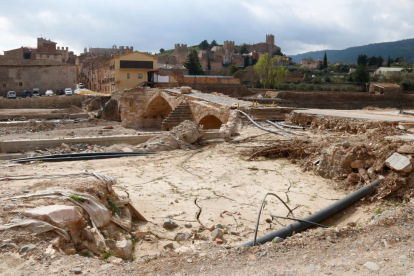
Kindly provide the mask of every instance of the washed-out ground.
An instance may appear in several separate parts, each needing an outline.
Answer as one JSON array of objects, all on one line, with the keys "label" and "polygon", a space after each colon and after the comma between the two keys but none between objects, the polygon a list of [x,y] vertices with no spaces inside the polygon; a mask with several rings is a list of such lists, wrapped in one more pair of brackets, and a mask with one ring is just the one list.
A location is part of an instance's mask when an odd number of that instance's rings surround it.
[{"label": "washed-out ground", "polygon": [[[304,217],[334,202],[349,193],[340,182],[318,176],[312,170],[304,172],[297,164],[302,160],[259,158],[248,162],[249,151],[257,147],[271,146],[282,137],[261,131],[248,125],[240,131],[240,135],[230,142],[210,143],[198,149],[188,151],[178,150],[139,157],[127,157],[115,159],[51,163],[36,163],[13,166],[1,162],[0,176],[13,176],[39,174],[61,174],[78,172],[86,170],[100,172],[117,179],[114,189],[118,194],[128,196],[133,204],[150,222],[138,224],[134,232],[147,232],[146,238],[137,240],[134,249],[134,261],[116,265],[94,258],[88,258],[77,255],[71,256],[59,253],[51,256],[41,251],[48,245],[40,238],[37,245],[38,255],[24,256],[4,246],[1,253],[3,261],[0,267],[0,273],[4,275],[69,275],[74,273],[73,269],[79,267],[84,275],[128,275],[132,274],[179,275],[351,275],[406,275],[414,269],[411,255],[412,202],[360,202],[329,220],[326,224],[338,227],[333,234],[318,232],[319,228],[296,236],[290,241],[247,249],[230,249],[240,244],[252,240],[259,207],[264,195],[268,192],[276,193],[293,209],[295,218]],[[279,223],[265,221],[272,214],[286,216],[288,211],[278,199],[268,196],[260,221],[258,237],[282,227]],[[47,187],[47,183],[57,180],[20,180],[0,183],[0,194],[2,198],[22,194],[23,190],[36,191],[39,183]],[[344,140],[357,141],[361,138],[356,134],[326,133],[306,131],[313,141],[326,139],[328,144]],[[173,243],[175,251],[166,251],[162,246],[174,239],[177,233],[197,233],[198,238]],[[219,225],[226,231],[223,244],[217,244],[212,240],[210,231],[204,229]],[[396,218],[386,223],[376,216],[386,209],[394,210]],[[162,224],[167,217],[172,219],[180,226],[173,230],[163,229]],[[255,137],[244,143],[235,143],[249,137]],[[278,220],[283,226],[292,222]],[[190,228],[184,227],[186,223],[192,223]],[[17,247],[25,245],[17,241]],[[340,230],[347,226],[349,230]]]}]

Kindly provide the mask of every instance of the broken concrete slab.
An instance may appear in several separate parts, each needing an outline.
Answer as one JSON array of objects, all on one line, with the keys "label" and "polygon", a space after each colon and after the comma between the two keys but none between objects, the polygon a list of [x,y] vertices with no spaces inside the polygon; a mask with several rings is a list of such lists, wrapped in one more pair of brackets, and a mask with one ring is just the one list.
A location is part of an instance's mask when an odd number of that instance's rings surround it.
[{"label": "broken concrete slab", "polygon": [[404,144],[406,145],[403,145],[397,149],[397,152],[403,154],[414,154],[414,145]]},{"label": "broken concrete slab", "polygon": [[46,221],[56,226],[61,227],[65,227],[69,225],[73,224],[77,222],[82,218],[82,214],[79,212],[78,208],[73,206],[59,205],[48,205],[50,206],[45,206],[26,211],[22,214],[28,217],[41,220]]},{"label": "broken concrete slab", "polygon": [[413,167],[411,163],[411,160],[405,156],[398,153],[395,153],[389,157],[385,162],[386,165],[392,169],[397,170],[395,171],[410,172],[413,168]]}]

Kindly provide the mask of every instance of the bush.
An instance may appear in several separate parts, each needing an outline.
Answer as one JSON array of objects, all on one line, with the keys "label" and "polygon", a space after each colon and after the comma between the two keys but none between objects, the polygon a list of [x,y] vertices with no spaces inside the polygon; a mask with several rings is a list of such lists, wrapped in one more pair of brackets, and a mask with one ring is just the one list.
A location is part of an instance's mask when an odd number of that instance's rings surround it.
[{"label": "bush", "polygon": [[298,85],[297,88],[299,90],[306,90],[306,85],[303,83],[302,83]]},{"label": "bush", "polygon": [[331,82],[331,80],[329,76],[326,76],[325,81],[326,82]]},{"label": "bush", "polygon": [[402,88],[404,90],[410,90],[414,89],[414,81],[411,79],[405,78],[404,80],[399,83],[399,84]]}]

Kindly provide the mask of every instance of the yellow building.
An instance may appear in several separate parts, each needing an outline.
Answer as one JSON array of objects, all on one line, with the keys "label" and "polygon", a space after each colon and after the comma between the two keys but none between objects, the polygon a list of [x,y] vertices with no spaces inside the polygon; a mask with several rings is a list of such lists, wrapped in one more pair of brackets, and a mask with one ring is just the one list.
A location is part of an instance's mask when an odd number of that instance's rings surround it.
[{"label": "yellow building", "polygon": [[126,89],[135,87],[145,82],[154,82],[154,74],[157,70],[157,58],[147,54],[142,53],[137,51],[113,57],[110,61],[110,87],[112,92],[118,89],[122,91]]}]

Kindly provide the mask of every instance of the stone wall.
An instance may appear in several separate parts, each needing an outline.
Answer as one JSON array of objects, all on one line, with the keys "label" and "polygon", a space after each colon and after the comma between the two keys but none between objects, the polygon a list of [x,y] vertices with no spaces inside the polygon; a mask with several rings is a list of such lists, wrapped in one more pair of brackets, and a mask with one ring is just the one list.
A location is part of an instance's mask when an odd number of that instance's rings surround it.
[{"label": "stone wall", "polygon": [[15,99],[0,99],[0,109],[11,109],[32,108],[58,109],[64,108],[68,108],[72,106],[82,107],[82,103],[86,98],[86,96],[78,95],[71,96],[53,96],[49,97],[45,96],[41,97],[21,98]]},{"label": "stone wall", "polygon": [[238,85],[240,84],[240,80],[236,78],[229,77],[227,78],[223,78],[211,76],[196,76],[190,77],[178,76],[178,82],[181,83],[190,85],[195,84],[225,84]]},{"label": "stone wall", "polygon": [[56,90],[63,90],[66,88],[76,89],[76,66],[67,64],[57,63],[39,60],[32,60],[8,61],[2,60],[0,63],[0,96],[6,97],[7,91],[15,91],[19,95],[24,90],[31,90],[34,88],[39,88],[41,92],[43,92],[50,89],[56,92]]},{"label": "stone wall", "polygon": [[390,107],[393,108],[401,108],[414,107],[414,95],[401,94],[397,96],[391,95],[377,95],[369,94],[365,92],[361,93],[337,92],[302,92],[280,91],[278,94],[278,98],[274,99],[262,99],[258,100],[259,103],[270,104],[274,101],[278,103],[277,99],[282,101],[278,104],[291,107],[304,108],[336,109],[348,110],[359,109],[369,106],[384,108]]}]

